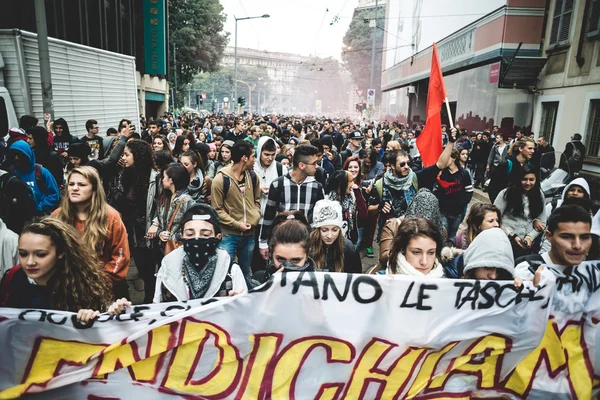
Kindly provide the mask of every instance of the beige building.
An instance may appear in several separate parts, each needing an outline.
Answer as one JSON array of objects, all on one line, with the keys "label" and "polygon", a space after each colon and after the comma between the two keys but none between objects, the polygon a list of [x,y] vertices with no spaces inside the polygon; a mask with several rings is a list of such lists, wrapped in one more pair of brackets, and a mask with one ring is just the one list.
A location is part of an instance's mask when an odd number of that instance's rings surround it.
[{"label": "beige building", "polygon": [[[308,57],[289,53],[272,52],[238,47],[237,51],[238,63],[238,68],[242,68],[245,66],[253,66],[265,68],[269,81],[269,88],[265,92],[266,96],[257,102],[253,100],[253,110],[257,112],[259,104],[262,112],[295,113],[293,97],[296,93],[293,86],[293,82],[302,66],[308,59]],[[234,66],[234,47],[227,47],[224,52],[221,62],[223,66]],[[238,84],[238,95],[242,96],[246,94],[247,90],[246,86],[242,84]],[[253,99],[257,96],[253,93]]]},{"label": "beige building", "polygon": [[548,138],[556,150],[562,151],[574,133],[580,133],[587,148],[584,170],[600,174],[600,14],[600,1],[596,0],[549,0],[548,18],[543,35],[543,52],[549,58],[539,77],[539,81],[535,89],[536,93],[532,131]]}]

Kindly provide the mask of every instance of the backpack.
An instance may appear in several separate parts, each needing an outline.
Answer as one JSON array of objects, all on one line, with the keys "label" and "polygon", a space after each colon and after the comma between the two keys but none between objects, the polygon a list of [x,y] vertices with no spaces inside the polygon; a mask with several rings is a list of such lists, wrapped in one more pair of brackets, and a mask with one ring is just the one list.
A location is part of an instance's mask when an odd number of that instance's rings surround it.
[{"label": "backpack", "polygon": [[[222,174],[223,178],[223,199],[225,199],[229,190],[231,184],[229,176]],[[257,177],[256,173],[252,170],[250,170],[250,174],[253,187],[254,188],[256,188],[258,183],[257,181]]]},{"label": "backpack", "polygon": [[283,166],[280,162],[276,161],[275,160],[276,164],[277,173],[278,177],[279,177],[283,175]]},{"label": "backpack", "polygon": [[[34,169],[35,179],[38,186],[41,191],[45,193],[47,188],[46,183],[42,177],[42,171],[43,167],[41,164],[35,163]],[[15,174],[15,167],[14,165],[9,168],[9,172],[12,174]]]},{"label": "backpack", "polygon": [[582,157],[582,153],[571,141],[570,143],[573,148],[573,152],[571,156],[568,161],[568,163],[578,163],[581,161]]},{"label": "backpack", "polygon": [[17,176],[10,173],[7,173],[0,176],[0,216],[6,224],[9,229],[17,233],[21,232],[25,223],[32,219],[36,214],[36,205],[34,193],[30,186],[20,180]]}]

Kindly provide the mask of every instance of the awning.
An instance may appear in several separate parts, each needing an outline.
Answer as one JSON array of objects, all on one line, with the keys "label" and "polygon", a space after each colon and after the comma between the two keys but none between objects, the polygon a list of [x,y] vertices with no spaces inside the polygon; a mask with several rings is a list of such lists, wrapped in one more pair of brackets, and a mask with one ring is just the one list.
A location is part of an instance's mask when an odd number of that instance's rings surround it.
[{"label": "awning", "polygon": [[145,93],[145,100],[150,101],[164,102],[165,100],[165,94],[147,91]]},{"label": "awning", "polygon": [[547,61],[547,58],[543,57],[518,57],[508,59],[503,59],[502,64],[501,77],[499,87],[504,88],[522,88],[524,89],[536,85],[540,73]]}]

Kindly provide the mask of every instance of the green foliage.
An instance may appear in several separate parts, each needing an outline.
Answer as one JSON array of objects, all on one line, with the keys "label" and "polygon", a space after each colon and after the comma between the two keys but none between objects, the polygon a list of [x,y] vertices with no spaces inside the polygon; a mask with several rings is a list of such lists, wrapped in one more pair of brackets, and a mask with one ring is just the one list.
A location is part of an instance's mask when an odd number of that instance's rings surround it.
[{"label": "green foliage", "polygon": [[[343,43],[348,50],[343,50],[342,57],[346,67],[351,74],[354,82],[361,90],[369,89],[374,28],[369,27],[369,20],[375,19],[375,9],[359,11],[350,24],[348,29],[343,39]],[[381,78],[385,19],[385,7],[380,6],[377,15],[377,27],[375,30],[375,59],[374,88],[376,89],[377,99],[379,99],[381,94]]]},{"label": "green foliage", "polygon": [[[222,102],[224,97],[228,97],[233,104],[234,100],[234,87],[233,83],[234,77],[234,66],[228,66],[210,73],[200,73],[195,76],[192,85],[194,91],[203,92],[207,94],[207,101],[211,101],[216,98],[218,102]],[[265,68],[257,66],[238,65],[238,80],[247,82],[252,90],[252,103],[254,108],[258,103],[258,97],[260,92],[261,99],[269,95],[270,81]],[[238,97],[244,97],[248,103],[248,87],[245,83],[238,82]]]},{"label": "green foliage", "polygon": [[191,82],[194,76],[200,72],[209,72],[217,70],[224,50],[227,43],[229,34],[223,31],[226,18],[219,0],[168,0],[169,14],[170,56],[169,65],[174,66],[173,44],[176,46],[176,69],[178,89],[182,89],[185,85]]}]

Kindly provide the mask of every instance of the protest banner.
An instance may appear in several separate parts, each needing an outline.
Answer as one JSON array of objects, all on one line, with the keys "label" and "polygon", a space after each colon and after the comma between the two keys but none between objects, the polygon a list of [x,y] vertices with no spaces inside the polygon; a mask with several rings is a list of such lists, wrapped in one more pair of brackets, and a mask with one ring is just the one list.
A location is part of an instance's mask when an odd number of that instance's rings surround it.
[{"label": "protest banner", "polygon": [[579,266],[570,276],[557,277],[547,268],[537,288],[530,281],[519,291],[512,282],[460,280],[302,272],[276,274],[269,282],[253,291],[227,299],[131,307],[127,313],[116,316],[103,315],[87,324],[78,323],[73,313],[43,310],[0,309],[0,340],[4,345],[0,357],[0,399],[15,398],[32,393],[34,398],[129,399],[180,398],[235,399],[335,399],[524,398],[590,398],[595,384],[596,342],[595,317],[598,313],[600,278],[598,266],[592,263]]}]

